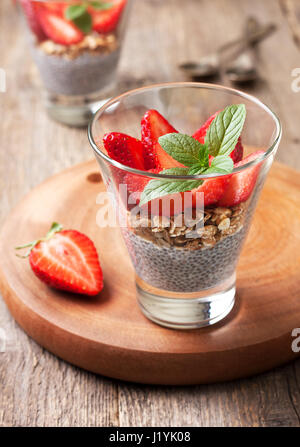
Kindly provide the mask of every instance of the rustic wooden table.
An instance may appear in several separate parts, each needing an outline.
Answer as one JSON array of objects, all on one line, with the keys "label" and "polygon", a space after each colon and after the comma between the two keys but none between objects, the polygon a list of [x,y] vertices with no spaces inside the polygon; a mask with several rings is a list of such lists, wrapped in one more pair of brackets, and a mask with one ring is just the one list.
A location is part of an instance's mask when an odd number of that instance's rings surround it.
[{"label": "rustic wooden table", "polygon": [[[0,426],[181,426],[300,426],[300,361],[253,378],[223,384],[191,387],[154,387],[123,383],[94,375],[69,365],[42,349],[19,328],[10,316],[2,300],[0,300],[0,328],[9,336],[7,353],[0,353]],[[299,86],[291,72],[300,65],[298,45],[300,41],[294,0],[136,0],[133,10],[120,67],[120,90],[155,82],[185,79],[175,66],[180,62],[204,55],[226,40],[233,38],[240,32],[246,15],[252,14],[265,21],[272,20],[278,24],[279,31],[260,46],[259,53],[261,80],[247,89],[275,109],[282,121],[284,134],[277,159],[291,166],[300,168],[299,150],[300,138],[299,124],[300,94],[292,90],[292,80]],[[0,93],[1,118],[0,123],[0,176],[1,198],[0,219],[2,223],[9,211],[25,193],[49,176],[74,164],[92,157],[85,130],[70,129],[49,120],[42,108],[38,76],[28,53],[19,18],[10,0],[0,1],[0,67],[5,69],[7,76],[7,93]],[[219,83],[227,84],[226,79],[218,79]]]}]

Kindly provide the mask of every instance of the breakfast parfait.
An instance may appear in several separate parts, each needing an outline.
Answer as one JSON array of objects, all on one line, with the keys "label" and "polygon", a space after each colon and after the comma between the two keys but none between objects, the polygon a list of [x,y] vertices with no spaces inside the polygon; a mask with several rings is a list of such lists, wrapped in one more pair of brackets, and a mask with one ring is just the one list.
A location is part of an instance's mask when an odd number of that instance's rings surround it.
[{"label": "breakfast parfait", "polygon": [[[143,117],[141,123],[141,140],[116,132],[107,133],[103,139],[104,150],[113,159],[129,167],[148,172],[150,178],[128,172],[123,175],[120,170],[113,170],[113,177],[117,193],[118,208],[125,224],[120,226],[131,258],[138,276],[143,282],[155,288],[176,292],[188,293],[216,287],[234,275],[239,254],[249,226],[259,188],[252,194],[260,174],[261,164],[257,164],[238,173],[232,173],[234,168],[239,168],[261,156],[265,151],[256,151],[245,157],[241,134],[246,114],[245,105],[235,104],[215,113],[191,136],[180,133],[156,110],[148,110]],[[156,174],[161,174],[181,177],[172,180],[150,177]],[[207,179],[184,179],[191,175],[207,175]]]},{"label": "breakfast parfait", "polygon": [[69,0],[61,1],[19,0],[31,31],[30,36],[31,51],[49,95],[50,101],[63,105],[68,103],[74,107],[96,98],[99,92],[107,92],[115,84],[116,74],[124,28],[125,11],[129,0],[103,0],[89,1]]}]

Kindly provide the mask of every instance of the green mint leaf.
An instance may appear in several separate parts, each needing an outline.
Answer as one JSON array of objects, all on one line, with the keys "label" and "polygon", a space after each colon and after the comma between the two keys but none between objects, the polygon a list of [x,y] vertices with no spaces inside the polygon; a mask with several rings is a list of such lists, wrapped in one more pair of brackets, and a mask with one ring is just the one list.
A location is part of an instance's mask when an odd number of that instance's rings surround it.
[{"label": "green mint leaf", "polygon": [[187,176],[188,175],[199,175],[203,174],[206,170],[207,168],[203,166],[200,164],[196,164],[189,168]]},{"label": "green mint leaf", "polygon": [[209,167],[209,155],[208,148],[204,145],[203,144],[199,152],[198,156],[199,160],[199,164],[204,167]]},{"label": "green mint leaf", "polygon": [[211,163],[210,169],[220,169],[224,171],[229,173],[232,172],[234,165],[233,160],[229,157],[224,155],[221,155],[214,157]]},{"label": "green mint leaf", "polygon": [[92,28],[92,18],[90,14],[86,11],[83,14],[72,20],[72,21],[82,32],[86,34],[90,32]]},{"label": "green mint leaf", "polygon": [[77,4],[75,5],[70,5],[65,11],[65,16],[68,20],[72,21],[79,18],[80,17],[86,12],[86,5],[84,4]]},{"label": "green mint leaf", "polygon": [[[176,180],[154,179],[148,182],[141,195],[140,201],[140,205],[144,205],[151,200],[164,196],[175,193],[189,191],[200,186],[204,182],[201,180],[184,180],[180,179]],[[187,175],[188,171],[188,168],[171,168],[161,172],[162,174],[175,175]]]},{"label": "green mint leaf", "polygon": [[158,141],[162,147],[170,156],[184,165],[189,167],[194,165],[195,163],[199,163],[199,155],[202,145],[196,140],[192,137],[184,134],[176,133],[170,133],[160,137]]},{"label": "green mint leaf", "polygon": [[113,5],[114,4],[107,2],[93,1],[89,3],[94,9],[99,10],[106,10],[111,9],[111,8]]},{"label": "green mint leaf", "polygon": [[214,156],[221,155],[228,155],[232,152],[236,145],[244,124],[246,115],[246,109],[244,104],[235,104],[225,108],[224,110],[220,112],[212,122],[207,132],[205,139],[205,144],[207,145],[210,155]]}]

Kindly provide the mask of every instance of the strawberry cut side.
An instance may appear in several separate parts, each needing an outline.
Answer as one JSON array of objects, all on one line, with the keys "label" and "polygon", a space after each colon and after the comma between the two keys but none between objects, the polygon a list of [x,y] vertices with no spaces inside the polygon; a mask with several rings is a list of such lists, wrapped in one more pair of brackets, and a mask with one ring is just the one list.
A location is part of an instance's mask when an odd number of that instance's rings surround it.
[{"label": "strawberry cut side", "polygon": [[103,276],[96,249],[92,241],[85,235],[75,230],[64,230],[57,233],[48,240],[38,243],[31,251],[29,258],[30,264],[33,271],[38,278],[48,285],[54,288],[79,294],[92,295],[96,295],[103,289]]},{"label": "strawberry cut side", "polygon": [[[204,144],[207,131],[215,117],[217,116],[219,112],[217,112],[209,118],[193,135],[193,137],[197,140],[202,144]],[[240,136],[234,149],[231,153],[230,156],[232,159],[235,164],[243,159],[243,152],[244,152],[242,143],[241,138]],[[213,156],[210,156],[210,160],[212,160]]]},{"label": "strawberry cut side", "polygon": [[106,10],[102,10],[98,11],[91,7],[89,7],[89,11],[92,16],[92,26],[93,30],[103,34],[111,32],[117,27],[119,21],[124,8],[126,4],[126,0],[110,0],[109,3],[112,3],[112,7]]},{"label": "strawberry cut side", "polygon": [[116,132],[110,132],[112,133],[105,134],[103,138],[103,143],[106,150],[109,156],[116,161],[120,163],[129,167],[141,170],[145,170],[143,154],[143,147],[141,141],[128,135],[122,133]]},{"label": "strawberry cut side", "polygon": [[[246,201],[250,197],[255,186],[260,169],[261,163],[258,164],[236,174],[231,174],[229,177],[229,181],[224,194],[220,200],[217,206],[232,207],[238,205],[238,204]],[[256,151],[248,156],[240,162],[236,163],[234,167],[239,167],[244,165],[251,161],[255,160],[256,158],[264,153],[264,151]]]},{"label": "strawberry cut side", "polygon": [[20,0],[20,2],[27,20],[28,24],[30,28],[40,42],[46,39],[47,39],[47,37],[42,28],[39,22],[36,10],[36,6],[32,0]]},{"label": "strawberry cut side", "polygon": [[66,19],[59,13],[55,11],[49,10],[44,5],[40,4],[36,5],[37,9],[37,15],[42,28],[47,37],[56,43],[68,46],[74,44],[76,44],[82,41],[84,37],[84,33],[71,22]]},{"label": "strawberry cut side", "polygon": [[157,110],[148,110],[142,119],[141,124],[141,128],[142,142],[144,149],[145,166],[147,170],[150,169],[158,169],[162,170],[174,167],[183,167],[183,165],[175,160],[168,154],[164,151],[158,142],[160,136],[170,133],[178,133],[176,129],[172,126],[169,123]]}]

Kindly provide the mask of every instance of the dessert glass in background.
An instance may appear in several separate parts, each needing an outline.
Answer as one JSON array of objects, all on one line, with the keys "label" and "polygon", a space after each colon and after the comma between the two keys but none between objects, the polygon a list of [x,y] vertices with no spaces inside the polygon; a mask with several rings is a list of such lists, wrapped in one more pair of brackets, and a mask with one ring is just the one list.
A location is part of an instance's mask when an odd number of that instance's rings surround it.
[{"label": "dessert glass in background", "polygon": [[28,25],[30,49],[46,90],[46,107],[49,115],[54,119],[65,124],[73,126],[86,126],[94,111],[100,107],[101,102],[111,96],[117,80],[117,68],[120,56],[131,0],[103,0],[89,1],[69,0],[61,1],[19,0]]},{"label": "dessert glass in background", "polygon": [[[276,115],[256,98],[233,89],[208,84],[192,83],[168,83],[134,90],[111,100],[99,109],[89,127],[89,139],[99,163],[102,175],[119,216],[121,230],[136,273],[137,299],[142,311],[149,319],[163,326],[182,329],[198,328],[216,323],[229,313],[235,303],[236,279],[236,267],[255,209],[261,189],[273,160],[281,138],[281,125]],[[230,175],[212,174],[183,177],[192,180],[204,179],[204,203],[186,214],[185,204],[180,211],[175,202],[170,215],[165,216],[159,205],[149,217],[147,212],[137,213],[137,209],[129,198],[141,192],[150,179],[159,179],[173,182],[181,177],[147,172],[128,167],[114,160],[108,156],[103,144],[103,135],[112,132],[121,132],[136,138],[141,139],[141,119],[147,110],[156,109],[181,133],[192,135],[212,114],[232,104],[245,104],[247,114],[242,136],[245,156],[253,153],[249,160],[238,165]],[[211,192],[220,196],[217,202],[210,200]],[[126,186],[129,194],[120,193],[120,185]],[[238,191],[239,200],[235,200],[236,187]]]}]

